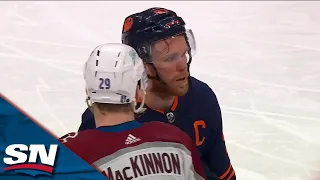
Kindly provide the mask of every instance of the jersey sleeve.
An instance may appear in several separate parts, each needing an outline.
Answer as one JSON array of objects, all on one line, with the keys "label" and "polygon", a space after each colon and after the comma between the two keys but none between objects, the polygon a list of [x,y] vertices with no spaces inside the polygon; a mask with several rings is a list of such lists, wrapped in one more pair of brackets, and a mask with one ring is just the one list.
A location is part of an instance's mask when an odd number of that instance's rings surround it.
[{"label": "jersey sleeve", "polygon": [[191,154],[194,167],[195,172],[197,172],[198,177],[195,178],[197,179],[206,179],[205,177],[205,173],[202,165],[201,162],[199,155],[195,146],[191,139],[190,138],[191,150]]},{"label": "jersey sleeve", "polygon": [[198,153],[197,149],[192,140],[187,134],[179,129],[181,139],[183,139],[183,145],[190,151],[192,160],[192,164],[191,169],[188,169],[186,175],[188,180],[202,180],[206,179],[205,176],[204,169],[203,169],[199,154]]},{"label": "jersey sleeve", "polygon": [[68,140],[76,138],[78,134],[78,132],[71,132],[67,134],[66,134],[58,139],[60,142],[66,146],[69,145],[67,144]]},{"label": "jersey sleeve", "polygon": [[208,108],[209,115],[208,119],[211,125],[210,128],[210,138],[212,143],[208,144],[206,148],[203,160],[208,167],[204,167],[206,174],[210,174],[212,172],[217,175],[220,179],[225,180],[235,180],[236,176],[235,172],[231,164],[229,156],[227,150],[223,134],[223,127],[222,120],[221,111],[216,95],[208,85],[209,90],[208,99],[209,100],[207,108]]}]

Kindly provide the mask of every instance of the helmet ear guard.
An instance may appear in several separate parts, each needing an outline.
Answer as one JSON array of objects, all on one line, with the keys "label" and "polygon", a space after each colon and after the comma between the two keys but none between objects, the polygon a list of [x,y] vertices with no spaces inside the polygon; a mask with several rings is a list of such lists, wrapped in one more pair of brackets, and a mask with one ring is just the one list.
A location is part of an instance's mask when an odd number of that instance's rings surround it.
[{"label": "helmet ear guard", "polygon": [[151,53],[151,45],[149,44],[143,43],[145,44],[142,44],[138,46],[137,46],[136,50],[137,48],[137,52],[139,56],[143,61],[145,63],[150,63],[152,62]]}]

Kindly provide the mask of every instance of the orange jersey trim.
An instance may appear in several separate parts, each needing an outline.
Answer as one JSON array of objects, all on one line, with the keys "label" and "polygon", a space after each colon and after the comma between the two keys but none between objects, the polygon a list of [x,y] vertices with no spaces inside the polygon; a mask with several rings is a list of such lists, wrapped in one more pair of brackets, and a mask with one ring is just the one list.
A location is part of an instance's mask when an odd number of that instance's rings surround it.
[{"label": "orange jersey trim", "polygon": [[224,174],[222,175],[218,178],[223,179],[229,174],[229,173],[232,167],[231,164],[230,164],[228,168],[225,172],[226,173],[222,173]]},{"label": "orange jersey trim", "polygon": [[[175,96],[174,99],[173,103],[170,109],[172,110],[170,111],[175,111],[178,105],[178,96]],[[157,109],[153,109],[153,110],[158,112],[162,114],[164,114],[164,111],[162,110]],[[141,103],[142,101],[141,97],[140,99],[139,97],[137,100],[137,103]]]},{"label": "orange jersey trim", "polygon": [[[178,96],[175,96],[174,99],[173,103],[170,109],[172,110],[170,111],[175,111],[177,107],[178,103]],[[154,110],[160,113],[164,114],[164,111],[163,110],[153,109]]]}]

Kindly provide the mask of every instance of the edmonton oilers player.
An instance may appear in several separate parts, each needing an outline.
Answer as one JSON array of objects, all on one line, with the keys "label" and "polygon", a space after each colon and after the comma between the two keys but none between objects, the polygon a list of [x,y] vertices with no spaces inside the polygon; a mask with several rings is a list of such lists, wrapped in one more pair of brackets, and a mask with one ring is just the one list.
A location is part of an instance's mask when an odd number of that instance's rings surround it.
[{"label": "edmonton oilers player", "polygon": [[[221,110],[215,94],[207,84],[196,79],[189,74],[189,67],[195,51],[195,40],[192,31],[186,29],[184,20],[174,12],[170,10],[162,8],[151,8],[146,10],[129,16],[125,19],[122,32],[122,43],[133,47],[144,62],[146,71],[148,75],[148,87],[145,102],[147,110],[136,119],[141,122],[147,122],[151,120],[155,120],[172,124],[178,127],[188,134],[193,140],[196,145],[201,157],[206,173],[207,179],[218,179],[235,180],[236,176],[230,161],[223,136]],[[79,131],[95,127],[93,116],[88,108],[82,116],[82,122]]]},{"label": "edmonton oilers player", "polygon": [[[95,167],[111,180],[123,180],[127,179],[138,180],[143,179],[164,180],[204,180],[204,173],[196,147],[189,136],[177,127],[169,124],[155,121],[147,123],[140,123],[135,120],[135,113],[140,112],[143,108],[143,103],[145,99],[145,93],[138,93],[138,91],[145,92],[147,85],[147,80],[142,61],[132,47],[120,43],[118,44],[103,44],[94,49],[85,65],[84,74],[87,96],[87,102],[90,109],[93,113],[95,122],[97,128],[82,131],[78,133],[70,133],[60,138],[61,142],[76,154],[87,162]],[[141,94],[142,104],[136,105],[137,94]]]}]

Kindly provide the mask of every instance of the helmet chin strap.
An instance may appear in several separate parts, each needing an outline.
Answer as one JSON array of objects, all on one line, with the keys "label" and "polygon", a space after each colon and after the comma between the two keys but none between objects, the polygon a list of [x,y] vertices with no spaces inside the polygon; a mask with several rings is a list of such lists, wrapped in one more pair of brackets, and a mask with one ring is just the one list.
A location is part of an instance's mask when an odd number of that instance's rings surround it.
[{"label": "helmet chin strap", "polygon": [[87,105],[89,110],[93,113],[92,105],[93,103],[91,101],[89,96],[88,95],[85,101]]},{"label": "helmet chin strap", "polygon": [[162,84],[167,85],[160,77],[158,72],[156,68],[153,63],[147,63],[149,64],[153,67],[156,73],[156,75],[154,76],[147,75],[147,76],[149,79],[153,79],[157,80]]},{"label": "helmet chin strap", "polygon": [[134,98],[133,102],[134,100],[134,105],[133,109],[135,113],[143,113],[146,109],[145,107],[144,109],[145,99],[146,91],[145,89],[141,90],[143,91],[143,94],[142,101],[138,108],[136,110],[137,102],[136,98]]},{"label": "helmet chin strap", "polygon": [[134,106],[133,109],[135,113],[142,113],[147,109],[145,108],[144,108],[146,92],[146,90],[148,86],[148,81],[147,77],[146,72],[144,72],[142,78],[139,80],[137,85],[138,85],[139,90],[142,90],[142,101],[138,108],[136,110],[137,104],[137,97],[134,97],[133,102],[134,102]]},{"label": "helmet chin strap", "polygon": [[87,96],[86,100],[85,100],[88,107],[89,108],[91,108],[93,103],[91,101],[89,96]]}]

